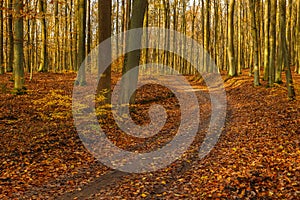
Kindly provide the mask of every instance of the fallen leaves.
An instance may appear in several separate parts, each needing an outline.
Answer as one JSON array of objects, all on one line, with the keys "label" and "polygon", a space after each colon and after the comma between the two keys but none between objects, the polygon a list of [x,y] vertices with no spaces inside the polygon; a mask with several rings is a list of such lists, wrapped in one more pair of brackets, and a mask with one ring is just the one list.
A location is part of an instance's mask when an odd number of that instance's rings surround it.
[{"label": "fallen leaves", "polygon": [[[153,199],[157,198],[170,199],[180,198],[251,199],[267,198],[272,199],[296,199],[300,194],[300,148],[300,105],[299,100],[290,103],[286,98],[286,92],[279,87],[272,89],[261,87],[253,87],[252,79],[246,76],[242,76],[236,79],[228,80],[226,86],[229,106],[227,124],[217,145],[209,155],[201,161],[197,159],[198,150],[206,130],[204,125],[191,148],[180,159],[166,168],[153,173],[131,174],[115,185],[109,185],[100,190],[93,188],[94,196],[90,197],[86,193],[86,198],[93,198]],[[65,193],[80,190],[84,191],[85,185],[94,180],[100,179],[109,169],[99,163],[86,151],[76,133],[70,113],[70,100],[75,74],[35,74],[36,80],[28,84],[29,94],[17,97],[6,93],[0,94],[0,123],[1,134],[0,141],[1,145],[0,154],[0,198],[30,198],[34,199],[45,198],[55,198]],[[132,107],[131,117],[139,124],[149,124],[147,109],[153,103],[161,103],[168,111],[169,120],[161,133],[148,140],[129,137],[116,128],[115,124],[108,118],[102,121],[109,137],[113,139],[116,145],[124,149],[143,152],[158,148],[168,143],[176,133],[180,116],[180,108],[176,99],[165,87],[147,85],[139,91],[138,102],[140,106]],[[209,100],[203,99],[203,92],[197,95],[204,102],[200,106],[204,117],[210,118]],[[5,75],[0,81],[6,82],[9,76]],[[300,81],[300,77],[296,74],[295,79],[296,84]],[[194,83],[198,87],[204,89],[201,85]]]}]

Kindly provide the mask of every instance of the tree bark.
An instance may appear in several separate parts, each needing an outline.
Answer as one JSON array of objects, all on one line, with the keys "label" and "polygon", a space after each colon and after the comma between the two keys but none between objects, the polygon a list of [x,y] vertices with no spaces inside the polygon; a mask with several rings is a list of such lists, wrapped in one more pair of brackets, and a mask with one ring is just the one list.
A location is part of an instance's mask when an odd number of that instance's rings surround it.
[{"label": "tree bark", "polygon": [[235,0],[230,0],[229,8],[228,23],[228,52],[229,66],[229,70],[228,74],[230,77],[238,75],[237,74],[235,58],[234,41],[234,14]]},{"label": "tree bark", "polygon": [[[205,29],[204,35],[205,33],[204,40],[204,46],[207,53],[210,53],[210,43],[209,45],[210,41],[210,0],[207,0],[206,3],[206,8],[205,23],[205,27],[204,31]],[[210,66],[209,59],[205,58],[204,59],[205,63],[204,64],[205,68],[205,72],[209,72],[210,68],[211,68]]]},{"label": "tree bark", "polygon": [[13,70],[13,63],[14,57],[13,59],[14,53],[14,46],[13,29],[13,25],[12,8],[13,0],[8,0],[8,41],[9,45],[8,52],[8,60],[7,67],[6,71],[8,72],[12,72]]},{"label": "tree bark", "polygon": [[38,71],[40,72],[44,72],[48,71],[47,52],[47,31],[46,18],[45,13],[46,15],[46,1],[42,0],[39,0],[39,11],[42,16],[41,17],[41,41],[42,39],[41,46],[40,64]]},{"label": "tree bark", "polygon": [[23,50],[23,18],[21,13],[23,4],[22,0],[14,0],[14,21],[14,72],[14,89],[13,93],[16,94],[23,94],[24,92],[24,87],[23,89],[24,83],[24,68],[23,63],[24,59]]},{"label": "tree bark", "polygon": [[78,30],[79,34],[78,43],[78,51],[77,62],[79,71],[79,75],[77,80],[77,84],[78,84],[81,86],[85,86],[86,84],[85,70],[85,66],[80,67],[85,58],[85,47],[86,41],[85,43],[86,37],[86,0],[79,0],[78,3],[79,8],[78,15]]},{"label": "tree bark", "polygon": [[[3,74],[4,74],[4,55],[3,50],[4,52],[3,43],[3,38],[4,40],[3,35],[3,12],[1,8],[0,11],[0,75]],[[3,5],[3,0],[0,0],[0,6],[2,9]]]},{"label": "tree bark", "polygon": [[296,65],[297,69],[296,71],[299,75],[300,73],[300,39],[299,41],[300,35],[300,1],[298,0],[297,3],[297,18],[296,33],[296,38],[299,38],[296,41],[297,45],[296,43],[297,49],[297,57],[296,55],[297,59]]},{"label": "tree bark", "polygon": [[[99,39],[99,44],[100,44],[107,39],[111,37],[111,28],[112,24],[111,20],[112,6],[112,2],[109,0],[105,0],[107,1],[100,1],[98,2],[99,10],[99,14],[98,19],[99,27],[98,31]],[[105,97],[106,98],[105,103],[110,103],[111,101],[111,66],[109,66],[102,74],[100,78],[98,89],[98,92],[101,92]],[[99,68],[100,70],[107,66],[102,66],[101,64],[103,63],[102,59],[111,60],[112,54],[111,43],[106,51],[107,52],[99,52],[100,54],[99,59],[100,57],[99,64]]]},{"label": "tree bark", "polygon": [[[143,26],[143,21],[146,10],[148,4],[148,0],[134,0],[133,3],[132,16],[130,20],[130,24],[129,29],[142,28]],[[122,83],[120,103],[124,103],[126,99],[130,99],[130,104],[134,104],[135,102],[135,92],[131,97],[131,98],[128,97],[129,93],[129,85],[132,89],[137,87],[138,77],[138,70],[136,70],[134,74],[132,73],[130,77],[127,78],[129,79],[124,79],[124,82]],[[139,66],[140,56],[141,50],[137,50],[130,52],[125,55],[124,65],[122,74],[124,75],[126,73],[130,70],[138,66]],[[127,37],[128,42],[126,44],[129,46],[135,42],[137,41],[141,46],[142,40],[142,35],[137,36],[139,37],[134,38],[133,35],[129,35],[128,39]]]},{"label": "tree bark", "polygon": [[59,66],[60,64],[59,59],[60,61],[59,56],[60,43],[59,38],[59,24],[58,7],[58,1],[56,1],[54,7],[55,26],[54,31],[54,36],[56,43],[54,59],[54,70],[55,72],[59,70]]},{"label": "tree bark", "polygon": [[269,87],[273,87],[274,86],[275,78],[275,68],[276,50],[276,22],[277,4],[277,0],[270,0],[270,37],[269,35],[270,41],[270,48],[269,67],[269,81],[268,83]]},{"label": "tree bark", "polygon": [[249,0],[250,7],[251,23],[251,27],[253,46],[252,45],[254,56],[253,54],[254,58],[253,57],[254,64],[253,62],[254,66],[253,70],[254,72],[254,86],[258,86],[260,85],[259,78],[259,63],[258,59],[259,55],[258,48],[258,40],[257,31],[257,27],[255,19],[256,19],[255,12],[255,0]]},{"label": "tree bark", "polygon": [[269,76],[269,65],[270,47],[269,35],[270,21],[270,0],[266,0],[265,2],[264,13],[264,80],[267,81]]},{"label": "tree bark", "polygon": [[280,0],[280,8],[279,6],[280,14],[280,32],[282,57],[285,71],[286,75],[286,80],[288,92],[288,97],[290,100],[294,100],[295,98],[295,93],[293,81],[291,72],[290,63],[290,57],[289,53],[288,48],[286,37],[286,0]]}]

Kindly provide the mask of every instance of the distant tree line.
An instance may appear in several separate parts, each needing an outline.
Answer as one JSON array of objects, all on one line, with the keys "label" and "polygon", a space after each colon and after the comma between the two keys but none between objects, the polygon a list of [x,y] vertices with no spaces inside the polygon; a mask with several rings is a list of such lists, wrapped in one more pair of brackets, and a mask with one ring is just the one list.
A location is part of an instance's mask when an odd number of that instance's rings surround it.
[{"label": "distant tree line", "polygon": [[[32,78],[33,72],[56,72],[77,71],[81,63],[90,51],[112,34],[116,34],[141,25],[146,27],[150,26],[161,27],[178,31],[189,36],[201,44],[212,57],[218,67],[217,71],[205,65],[202,70],[208,72],[228,71],[228,76],[238,76],[244,68],[248,68],[250,75],[254,74],[254,86],[260,85],[261,77],[271,87],[276,83],[282,83],[282,71],[286,73],[289,97],[294,98],[292,70],[300,74],[300,0],[249,0],[245,1],[229,0],[128,0],[95,1],[91,0],[0,0],[0,74],[8,72],[14,72],[15,90],[21,90],[24,82],[24,73],[30,73]],[[139,52],[139,62],[158,62],[170,66],[184,74],[193,74],[197,71],[182,56],[156,49],[147,49]],[[184,42],[173,40],[167,36],[159,38],[158,45],[163,44],[176,45],[182,52],[193,53],[193,47],[187,47]],[[125,59],[123,66],[117,66],[115,70],[127,71],[136,61]],[[124,38],[116,42],[122,42],[123,48],[112,48],[112,53],[118,53],[123,51],[128,41]],[[108,79],[102,82],[102,88],[110,88],[111,70],[106,71]],[[85,85],[84,76],[77,84]],[[129,54],[123,57],[134,57]],[[196,59],[199,55],[193,55]]]}]

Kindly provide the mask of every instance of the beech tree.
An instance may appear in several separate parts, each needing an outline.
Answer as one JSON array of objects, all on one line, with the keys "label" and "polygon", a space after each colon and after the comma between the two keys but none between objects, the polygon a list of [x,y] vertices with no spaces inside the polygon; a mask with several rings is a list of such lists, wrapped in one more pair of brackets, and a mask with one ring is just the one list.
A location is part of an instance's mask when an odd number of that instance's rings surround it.
[{"label": "beech tree", "polygon": [[[3,27],[4,29],[3,24],[3,12],[1,8],[0,10],[0,75],[4,73],[4,60],[3,45]],[[0,0],[0,6],[2,9],[3,5],[3,0]]]},{"label": "beech tree", "polygon": [[269,34],[270,42],[270,47],[269,66],[269,73],[268,71],[269,77],[269,82],[268,80],[269,87],[273,87],[275,80],[275,68],[276,50],[276,22],[277,4],[277,0],[270,0],[270,36]]},{"label": "beech tree", "polygon": [[[146,0],[133,0],[133,4],[132,15],[130,19],[130,22],[129,29],[141,28],[143,25],[144,17],[148,3],[148,1]],[[133,104],[135,101],[135,94],[130,97],[131,98],[128,97],[129,93],[129,86],[133,88],[136,88],[138,79],[138,70],[136,70],[134,74],[133,72],[128,78],[129,79],[124,79],[124,81],[122,84],[121,94],[121,98],[120,100],[122,104],[126,99],[130,99],[130,103]],[[126,73],[130,70],[139,65],[141,51],[140,50],[136,50],[130,52],[125,55],[124,64],[122,74]],[[129,35],[126,43],[128,49],[130,45],[137,41],[141,46],[142,40],[142,35],[138,35],[138,37],[134,37],[134,35],[130,34]]]},{"label": "beech tree", "polygon": [[260,85],[259,78],[259,67],[258,58],[259,54],[258,49],[258,40],[257,31],[257,27],[255,19],[256,19],[255,10],[255,0],[249,0],[250,8],[251,19],[252,33],[252,39],[253,43],[252,48],[253,48],[252,52],[254,52],[254,84],[255,86],[259,86]]},{"label": "beech tree", "polygon": [[[286,72],[287,66],[286,62],[290,63],[291,75],[293,71],[300,74],[300,16],[300,1],[285,0],[285,11],[277,5],[278,0],[255,1],[217,0],[116,0],[104,1],[82,0],[23,0],[24,7],[22,11],[24,23],[24,57],[23,66],[32,76],[33,72],[40,71],[58,72],[77,71],[88,53],[97,45],[114,34],[134,28],[145,26],[154,26],[179,31],[198,42],[208,52],[219,68],[213,72],[210,64],[194,51],[195,43],[187,46],[185,39],[177,40],[174,35],[171,39],[168,32],[154,36],[150,34],[141,36],[141,42],[147,43],[151,37],[157,37],[157,48],[142,50],[142,56],[140,51],[132,52],[118,58],[117,65],[113,65],[104,73],[99,84],[99,90],[106,89],[107,101],[110,97],[111,77],[114,72],[111,68],[124,73],[141,63],[156,62],[173,67],[176,71],[191,75],[197,73],[192,65],[183,58],[186,53],[201,66],[201,71],[209,73],[219,73],[223,71],[229,76],[235,76],[246,72],[254,73],[254,85],[258,85],[263,81],[267,81],[268,86],[272,87],[275,83],[282,84],[282,71]],[[15,34],[13,20],[15,13],[13,9],[13,0],[0,0],[0,16],[0,74],[13,71]],[[107,53],[107,57],[111,57],[112,52],[120,53],[134,41],[140,42],[140,38],[127,38],[123,36],[115,43],[123,48],[113,49]],[[160,46],[167,48],[171,45],[181,51],[179,55],[160,50]],[[85,76],[83,68],[78,77],[77,84],[86,85]],[[127,83],[134,86],[139,74],[135,74]],[[260,68],[263,69],[263,79],[260,81]],[[282,21],[284,16],[286,24],[283,28]],[[285,42],[281,41],[285,32]],[[194,78],[198,80],[202,78],[198,76]],[[131,102],[135,101],[133,96]]]},{"label": "beech tree", "polygon": [[298,0],[297,3],[297,12],[296,29],[296,38],[298,38],[298,40],[296,40],[296,47],[297,45],[296,50],[297,54],[296,58],[297,56],[296,65],[296,71],[299,75],[300,73],[300,39],[299,41],[300,35],[300,1]]},{"label": "beech tree", "polygon": [[[99,25],[98,30],[99,44],[100,44],[107,39],[110,38],[112,29],[111,30],[112,24],[111,20],[112,6],[112,2],[108,0],[104,1],[98,1],[99,10],[98,15],[98,20]],[[106,97],[106,103],[110,103],[111,99],[111,66],[109,66],[102,74],[100,78],[98,90],[99,92],[104,91],[103,95]],[[102,66],[103,60],[110,60],[112,54],[111,43],[108,48],[105,52],[99,52],[100,56],[99,57],[100,59],[98,64],[100,69],[105,67],[107,66]]]},{"label": "beech tree", "polygon": [[270,34],[269,32],[270,24],[270,0],[266,0],[265,2],[264,13],[264,80],[267,81],[268,79],[269,65],[270,47],[270,42],[269,38]]},{"label": "beech tree", "polygon": [[13,22],[14,26],[14,64],[13,62],[14,70],[14,91],[12,91],[16,94],[20,94],[24,93],[24,87],[23,89],[24,81],[24,69],[23,65],[24,61],[23,48],[23,19],[22,12],[21,14],[23,4],[22,0],[14,0],[14,6],[13,4],[14,12]]},{"label": "beech tree", "polygon": [[86,47],[85,43],[86,37],[86,0],[79,0],[78,3],[79,8],[78,13],[78,30],[79,34],[78,43],[78,53],[77,58],[78,70],[80,67],[79,76],[76,83],[82,86],[86,85],[85,68],[85,67],[83,64],[81,67],[81,65],[85,58]]},{"label": "beech tree", "polygon": [[39,9],[41,20],[41,48],[40,61],[40,65],[38,71],[42,72],[46,72],[48,70],[48,66],[47,45],[47,33],[46,16],[46,1],[44,0],[39,0]]},{"label": "beech tree", "polygon": [[235,58],[234,41],[234,14],[235,4],[235,0],[230,0],[229,8],[228,21],[228,52],[229,66],[229,70],[228,75],[231,76],[236,76],[237,74]]},{"label": "beech tree", "polygon": [[279,3],[279,7],[280,21],[279,26],[280,24],[280,33],[281,51],[283,62],[284,67],[286,75],[286,80],[288,91],[288,95],[289,99],[293,100],[295,97],[295,93],[293,81],[291,72],[290,63],[290,57],[287,44],[286,35],[286,0],[280,0]]},{"label": "beech tree", "polygon": [[13,29],[13,18],[12,14],[13,12],[12,8],[13,0],[8,0],[8,25],[7,23],[8,31],[8,44],[9,42],[8,49],[8,60],[7,67],[6,71],[8,72],[12,72],[13,70],[13,63],[14,57],[13,59],[14,53],[14,46]]}]

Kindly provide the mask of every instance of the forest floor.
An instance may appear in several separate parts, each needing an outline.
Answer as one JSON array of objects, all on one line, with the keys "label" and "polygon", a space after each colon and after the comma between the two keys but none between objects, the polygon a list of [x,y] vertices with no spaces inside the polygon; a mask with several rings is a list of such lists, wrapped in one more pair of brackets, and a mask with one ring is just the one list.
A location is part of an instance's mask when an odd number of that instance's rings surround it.
[{"label": "forest floor", "polygon": [[[210,119],[210,100],[203,83],[192,81],[192,77],[187,77],[193,86],[202,91],[197,93],[202,119],[197,137],[186,153],[178,160],[166,168],[155,172],[139,174],[131,174],[110,169],[99,162],[87,151],[79,138],[73,123],[71,106],[72,102],[72,91],[75,75],[71,73],[63,74],[46,73],[34,74],[33,81],[25,80],[28,94],[20,96],[10,95],[10,89],[14,86],[9,80],[12,74],[0,75],[0,199],[154,199],[181,199],[186,198],[205,199],[209,198],[220,199],[298,199],[300,194],[300,75],[293,74],[298,98],[294,101],[289,101],[285,84],[277,85],[273,88],[267,88],[266,83],[262,81],[262,87],[253,87],[253,77],[249,77],[245,70],[241,76],[226,80],[225,85],[228,106],[225,127],[217,144],[209,154],[203,159],[198,159],[198,152],[207,128],[206,119]],[[135,140],[127,136],[117,128],[109,113],[102,122],[104,129],[108,130],[107,134],[119,147],[136,151],[146,151],[152,148],[156,148],[169,142],[176,133],[176,123],[180,118],[180,111],[176,97],[172,96],[169,90],[157,85],[143,87],[137,94],[137,106],[133,109],[132,118],[138,123],[143,124],[149,122],[146,112],[151,104],[156,103],[164,105],[170,118],[160,133],[150,139],[143,139]]]}]

